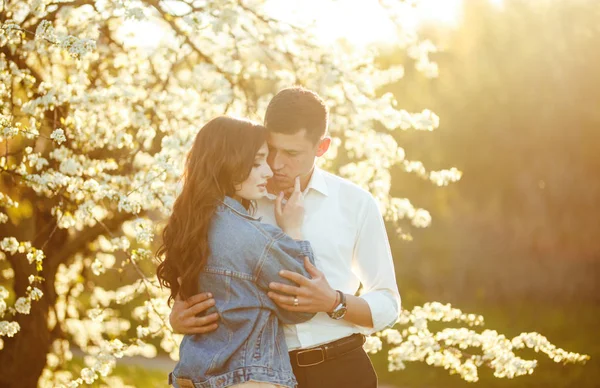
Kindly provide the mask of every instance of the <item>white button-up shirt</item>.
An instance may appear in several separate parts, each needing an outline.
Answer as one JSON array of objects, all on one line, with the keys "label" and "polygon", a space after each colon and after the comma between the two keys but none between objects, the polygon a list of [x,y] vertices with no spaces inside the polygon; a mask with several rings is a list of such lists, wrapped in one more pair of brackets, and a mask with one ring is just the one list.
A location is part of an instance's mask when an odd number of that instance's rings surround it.
[{"label": "white button-up shirt", "polygon": [[[360,297],[368,303],[372,316],[374,328],[361,327],[344,320],[334,320],[323,312],[316,314],[314,318],[304,323],[284,326],[286,340],[289,350],[308,348],[333,341],[357,333],[370,334],[395,324],[398,317],[400,308],[400,297],[396,282],[393,262],[384,223],[376,201],[369,192],[346,180],[315,167],[309,183],[305,190],[305,218],[303,226],[303,238],[311,242],[317,268],[323,272],[332,288],[340,290],[347,294],[355,294],[363,284]],[[262,221],[277,225],[274,213],[274,194],[257,201],[257,216],[262,217]]]}]

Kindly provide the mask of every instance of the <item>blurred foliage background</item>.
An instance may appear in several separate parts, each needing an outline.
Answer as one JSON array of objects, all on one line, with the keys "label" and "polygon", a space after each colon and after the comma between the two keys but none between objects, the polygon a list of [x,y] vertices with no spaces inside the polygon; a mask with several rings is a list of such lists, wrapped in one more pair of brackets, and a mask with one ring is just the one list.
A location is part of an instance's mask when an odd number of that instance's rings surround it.
[{"label": "blurred foliage background", "polygon": [[[441,117],[441,126],[435,133],[409,132],[399,134],[399,141],[417,159],[434,168],[451,165],[465,172],[460,183],[437,189],[407,173],[394,175],[393,190],[431,212],[434,221],[430,228],[411,231],[415,241],[408,243],[392,239],[398,282],[406,309],[429,300],[448,302],[466,311],[484,314],[487,327],[514,336],[523,331],[537,331],[553,339],[556,345],[592,355],[588,366],[552,368],[549,362],[541,362],[534,375],[509,381],[495,379],[482,370],[481,387],[596,387],[600,378],[600,345],[597,332],[600,321],[600,210],[596,209],[600,200],[600,2],[595,0],[557,1],[507,0],[498,5],[486,0],[464,0],[462,20],[455,28],[424,27],[423,33],[442,49],[432,57],[440,67],[439,79],[427,79],[407,65],[405,78],[389,90],[408,111],[427,106]],[[403,387],[457,387],[469,384],[425,365],[409,365],[405,372],[385,373],[384,357],[374,356],[381,380]],[[398,55],[393,52],[381,60],[383,65],[399,61]]]},{"label": "blurred foliage background", "polygon": [[[513,336],[525,331],[536,331],[550,338],[559,347],[591,355],[592,359],[586,366],[555,366],[549,361],[541,361],[534,375],[510,380],[494,379],[490,371],[481,368],[479,387],[597,387],[600,380],[600,344],[597,333],[600,326],[600,209],[600,5],[600,0],[504,0],[500,5],[486,0],[464,0],[462,21],[455,26],[423,26],[422,33],[442,49],[431,57],[440,65],[440,78],[428,79],[408,65],[404,79],[380,93],[393,92],[401,106],[411,112],[428,107],[441,116],[441,128],[433,133],[414,131],[394,133],[401,145],[411,151],[411,157],[436,170],[454,165],[465,173],[458,184],[437,188],[417,177],[398,170],[393,179],[393,195],[410,198],[416,207],[428,209],[433,217],[432,227],[412,230],[413,242],[402,241],[390,235],[404,307],[408,308],[432,300],[448,302],[465,311],[481,314],[486,318],[486,327]],[[372,356],[382,385],[401,387],[462,387],[470,384],[424,364],[409,365],[405,371],[388,372],[385,351]],[[152,366],[153,371],[121,365],[118,374],[134,386],[164,386],[169,363]],[[391,49],[380,59],[381,67],[412,61]]]}]

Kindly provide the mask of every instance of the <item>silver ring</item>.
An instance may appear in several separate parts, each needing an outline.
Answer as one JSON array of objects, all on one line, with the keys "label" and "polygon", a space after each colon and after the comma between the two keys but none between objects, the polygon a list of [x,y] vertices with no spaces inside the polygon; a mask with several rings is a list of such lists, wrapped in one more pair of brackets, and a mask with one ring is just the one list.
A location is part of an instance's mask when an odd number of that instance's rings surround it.
[{"label": "silver ring", "polygon": [[293,306],[295,307],[299,305],[299,301],[297,295],[295,298],[294,296],[293,302]]}]

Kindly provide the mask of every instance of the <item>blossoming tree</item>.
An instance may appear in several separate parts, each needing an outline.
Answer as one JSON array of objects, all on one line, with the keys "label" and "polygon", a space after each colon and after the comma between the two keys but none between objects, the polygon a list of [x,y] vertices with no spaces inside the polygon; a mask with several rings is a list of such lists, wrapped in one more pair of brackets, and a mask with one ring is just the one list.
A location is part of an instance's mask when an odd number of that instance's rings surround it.
[{"label": "blossoming tree", "polygon": [[[111,373],[118,358],[139,354],[154,358],[157,345],[176,359],[179,338],[168,327],[169,308],[154,275],[155,262],[151,244],[173,205],[185,154],[202,123],[217,115],[229,114],[260,118],[272,94],[281,88],[299,83],[320,93],[331,106],[330,130],[335,144],[324,164],[374,193],[387,220],[400,238],[411,238],[400,226],[426,227],[431,220],[428,211],[414,208],[408,199],[390,196],[390,166],[397,166],[442,186],[461,178],[458,170],[428,171],[420,162],[408,160],[391,132],[410,129],[431,131],[439,125],[439,118],[429,110],[411,113],[397,107],[392,95],[376,93],[382,86],[400,80],[404,70],[400,64],[381,70],[376,64],[377,50],[345,44],[325,45],[309,33],[307,27],[272,17],[261,0],[221,0],[217,1],[165,0],[0,0],[0,285],[0,386],[78,386],[100,379],[112,385],[119,382]],[[465,328],[429,332],[427,321],[459,321],[469,325],[479,325],[483,319],[435,302],[401,313],[399,330],[388,330],[369,339],[368,349],[377,352],[383,339],[394,345],[390,353],[390,368],[402,368],[405,361],[422,361],[454,371],[471,382],[477,379],[477,367],[486,365],[494,369],[497,377],[512,377],[533,371],[535,361],[521,360],[512,350],[527,346],[546,353],[556,361],[583,362],[587,356],[564,352],[536,333],[509,339],[493,331],[478,332]],[[398,29],[394,44],[405,49],[418,70],[433,78],[438,70],[427,55],[436,48],[402,27],[399,16],[407,5],[381,2]],[[149,48],[136,47],[125,35],[124,27],[142,20],[164,36]],[[76,374],[64,367],[74,346],[84,351],[86,367]],[[105,277],[129,272],[137,275],[129,284],[107,282]],[[468,356],[462,350],[468,347],[482,348],[479,356]]]}]

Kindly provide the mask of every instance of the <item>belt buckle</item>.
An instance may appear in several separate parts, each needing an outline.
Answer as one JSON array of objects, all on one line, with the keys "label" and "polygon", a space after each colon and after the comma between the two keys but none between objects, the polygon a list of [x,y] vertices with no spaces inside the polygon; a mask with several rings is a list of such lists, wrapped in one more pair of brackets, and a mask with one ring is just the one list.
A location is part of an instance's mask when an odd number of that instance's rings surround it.
[{"label": "belt buckle", "polygon": [[[317,348],[315,349],[310,349],[298,351],[296,354],[296,361],[299,367],[307,367],[317,365],[324,362],[325,360],[325,353],[323,349],[321,348]],[[317,351],[321,353],[321,358],[322,359],[317,362],[305,364],[301,364],[300,361],[299,356],[306,353],[313,352],[317,352]]]}]

